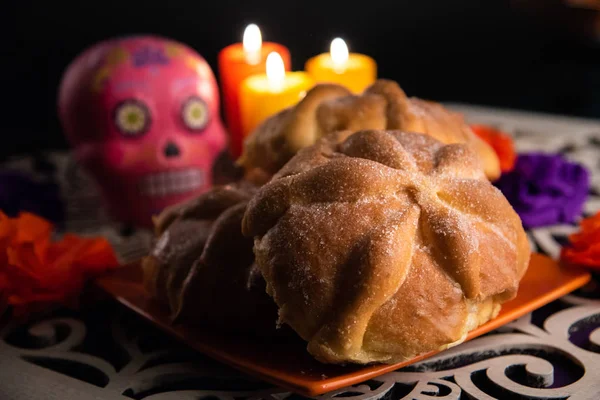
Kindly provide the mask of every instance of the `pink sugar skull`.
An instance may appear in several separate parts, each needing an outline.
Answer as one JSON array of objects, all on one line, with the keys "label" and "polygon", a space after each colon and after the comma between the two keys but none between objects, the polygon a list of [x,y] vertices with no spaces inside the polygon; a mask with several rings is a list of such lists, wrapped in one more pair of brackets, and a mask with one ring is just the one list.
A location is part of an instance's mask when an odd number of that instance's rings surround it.
[{"label": "pink sugar skull", "polygon": [[213,163],[226,144],[226,137],[219,113],[219,95],[214,75],[205,60],[193,50],[177,42],[153,36],[137,36],[105,41],[91,47],[73,61],[64,74],[59,93],[59,114],[66,136],[73,147],[78,161],[98,180],[113,216],[124,222],[142,226],[151,226],[151,217],[167,206],[183,201],[206,190],[211,184]]}]

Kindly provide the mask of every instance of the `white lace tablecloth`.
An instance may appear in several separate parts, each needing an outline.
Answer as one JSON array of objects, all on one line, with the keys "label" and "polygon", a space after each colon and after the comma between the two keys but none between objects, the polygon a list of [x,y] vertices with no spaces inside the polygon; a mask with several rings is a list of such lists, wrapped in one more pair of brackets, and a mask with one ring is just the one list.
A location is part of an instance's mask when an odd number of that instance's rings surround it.
[{"label": "white lace tablecloth", "polygon": [[[207,358],[174,341],[118,305],[104,303],[79,313],[63,310],[27,326],[5,325],[0,335],[0,400],[25,399],[134,399],[157,400],[184,399],[298,399],[302,397],[244,375]],[[600,399],[600,295],[597,284],[599,277],[595,276],[594,281],[587,289],[569,295],[489,334],[446,351],[432,358],[361,384],[326,394],[320,398],[395,399]],[[452,104],[451,107],[465,113],[470,122],[491,124],[514,135],[518,152],[541,151],[564,154],[568,159],[584,164],[592,173],[592,189],[583,214],[590,215],[600,210],[600,122],[570,118],[514,112]],[[60,186],[66,205],[66,229],[83,234],[104,235],[112,242],[122,261],[133,261],[146,253],[151,237],[150,232],[125,230],[103,213],[95,185],[72,161],[67,154],[53,153],[45,156],[55,168],[53,173]],[[556,257],[566,236],[577,228],[571,224],[532,229],[528,232],[533,250]],[[11,160],[5,167],[36,173],[31,158]]]}]

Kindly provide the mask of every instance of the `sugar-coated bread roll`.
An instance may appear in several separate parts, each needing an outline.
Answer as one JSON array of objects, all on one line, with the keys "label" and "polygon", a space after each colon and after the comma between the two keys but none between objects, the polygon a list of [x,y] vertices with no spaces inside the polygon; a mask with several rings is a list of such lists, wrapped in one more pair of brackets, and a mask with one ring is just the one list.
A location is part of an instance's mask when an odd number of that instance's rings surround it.
[{"label": "sugar-coated bread roll", "polygon": [[497,315],[502,303],[514,297],[528,265],[530,250],[520,219],[502,194],[487,180],[476,153],[466,144],[445,144],[427,135],[398,131],[367,130],[354,133],[340,132],[321,138],[315,145],[303,149],[250,200],[242,225],[244,234],[254,238],[256,261],[267,283],[267,290],[279,307],[280,322],[291,326],[308,344],[308,351],[320,361],[330,363],[394,363],[428,352],[461,343],[469,332]]},{"label": "sugar-coated bread roll", "polygon": [[241,222],[249,199],[256,191],[255,187],[245,182],[215,188],[187,202],[167,209],[161,213],[155,221],[157,239],[150,254],[142,262],[146,289],[161,303],[168,307],[174,320],[190,325],[202,325],[230,331],[258,333],[262,334],[275,332],[277,315],[274,303],[265,292],[265,283],[254,262],[251,240],[241,234]]},{"label": "sugar-coated bread roll", "polygon": [[498,157],[489,145],[474,134],[461,115],[449,111],[439,104],[415,98],[409,98],[395,81],[378,80],[361,95],[354,95],[347,89],[342,86],[333,84],[321,84],[308,91],[306,95],[297,105],[282,111],[264,122],[245,141],[243,154],[237,162],[250,173],[256,169],[263,170],[262,174],[252,173],[256,177],[269,178],[302,148],[309,146],[325,135],[337,131],[346,130],[355,131],[363,129],[390,129],[411,132],[424,133],[446,144],[463,143],[470,147],[479,158],[488,179],[495,180],[501,175]]}]

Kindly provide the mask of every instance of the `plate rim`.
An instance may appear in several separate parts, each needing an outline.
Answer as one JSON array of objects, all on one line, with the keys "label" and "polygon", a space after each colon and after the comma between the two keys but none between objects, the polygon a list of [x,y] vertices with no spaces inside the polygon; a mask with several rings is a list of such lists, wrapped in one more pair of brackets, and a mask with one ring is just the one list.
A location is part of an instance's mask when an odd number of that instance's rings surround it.
[{"label": "plate rim", "polygon": [[[231,367],[247,374],[304,396],[314,397],[377,377],[423,360],[441,352],[437,350],[414,357],[402,363],[365,365],[362,369],[340,376],[302,383],[295,380],[286,379],[279,374],[274,374],[259,364],[253,363],[244,358],[238,358],[227,352],[219,351],[207,344],[200,342],[188,343],[175,328],[170,328],[156,321],[154,316],[127,298],[114,294],[106,285],[114,274],[120,270],[96,279],[95,285],[113,299],[137,314],[165,333],[182,341],[191,348]],[[509,323],[582,287],[591,280],[591,272],[579,267],[566,267],[549,257],[539,253],[531,252],[530,264],[535,261],[554,264],[564,274],[570,274],[571,278],[568,282],[553,288],[545,293],[530,300],[525,305],[511,311],[507,314],[502,314],[470,332],[463,343],[489,332]],[[123,268],[140,267],[140,262],[136,261],[123,266]],[[518,292],[516,298],[510,301],[515,301],[518,297]]]}]

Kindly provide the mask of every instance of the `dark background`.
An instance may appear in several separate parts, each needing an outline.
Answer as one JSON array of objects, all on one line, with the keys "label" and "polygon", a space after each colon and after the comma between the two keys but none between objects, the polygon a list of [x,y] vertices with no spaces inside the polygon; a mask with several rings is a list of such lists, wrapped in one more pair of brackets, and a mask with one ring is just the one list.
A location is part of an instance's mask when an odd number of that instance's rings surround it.
[{"label": "dark background", "polygon": [[0,76],[3,91],[1,156],[52,148],[67,148],[56,115],[56,92],[63,71],[71,59],[94,42],[115,36],[138,33],[153,33],[177,39],[197,49],[216,71],[216,57],[219,50],[232,42],[240,41],[245,25],[256,22],[263,30],[263,38],[285,44],[291,50],[294,69],[302,69],[306,58],[328,50],[330,40],[336,36],[344,37],[352,51],[369,54],[378,61],[380,77],[396,79],[409,95],[443,101],[455,101],[589,117],[600,118],[600,62],[598,42],[594,40],[594,25],[598,12],[566,6],[561,0],[516,0],[511,2],[491,0],[415,1],[384,0],[328,1],[273,1],[188,0],[184,1],[85,1],[77,2],[4,0],[0,10],[4,54],[1,58]]}]

